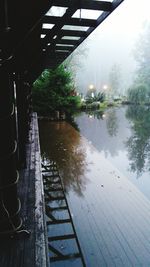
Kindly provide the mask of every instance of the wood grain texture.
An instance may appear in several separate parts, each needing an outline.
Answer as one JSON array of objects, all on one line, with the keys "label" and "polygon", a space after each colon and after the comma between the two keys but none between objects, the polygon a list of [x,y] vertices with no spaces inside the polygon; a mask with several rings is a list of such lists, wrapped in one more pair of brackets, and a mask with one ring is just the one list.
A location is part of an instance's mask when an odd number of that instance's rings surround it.
[{"label": "wood grain texture", "polygon": [[41,173],[39,140],[38,131],[37,118],[36,114],[33,114],[32,118],[30,135],[29,142],[27,145],[27,168],[20,172],[20,179],[18,189],[18,193],[21,200],[21,216],[23,220],[24,228],[31,231],[31,235],[27,237],[23,235],[18,236],[18,238],[0,238],[0,267],[25,267],[29,266],[36,267],[48,267],[47,248],[47,239],[45,226],[44,209],[43,186],[42,187]]}]

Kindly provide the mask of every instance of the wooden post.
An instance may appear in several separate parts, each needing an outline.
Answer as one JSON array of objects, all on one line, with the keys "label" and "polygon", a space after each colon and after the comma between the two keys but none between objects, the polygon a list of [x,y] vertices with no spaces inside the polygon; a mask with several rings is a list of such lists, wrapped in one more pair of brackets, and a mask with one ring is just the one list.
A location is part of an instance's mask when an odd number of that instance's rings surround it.
[{"label": "wooden post", "polygon": [[12,57],[7,58],[2,61],[0,67],[0,125],[1,123],[0,132],[0,234],[9,234],[17,232],[21,228],[22,224],[22,220],[20,218],[19,213],[21,205],[20,206],[20,201],[18,197],[17,189],[17,185],[19,177],[19,174],[16,167],[16,157],[17,143],[15,135],[15,112],[13,95],[14,95],[13,91],[14,89],[13,78],[11,72],[11,63]]},{"label": "wooden post", "polygon": [[26,165],[26,130],[25,105],[25,98],[24,83],[22,75],[18,74],[16,80],[16,94],[17,112],[18,131],[18,166],[20,169],[25,167]]},{"label": "wooden post", "polygon": [[29,128],[31,119],[30,117],[31,113],[31,88],[29,83],[24,80],[24,75],[18,74],[16,77],[15,81],[16,83],[16,94],[17,112],[18,132],[18,167],[21,168],[25,168],[26,166],[26,143],[28,139]]}]

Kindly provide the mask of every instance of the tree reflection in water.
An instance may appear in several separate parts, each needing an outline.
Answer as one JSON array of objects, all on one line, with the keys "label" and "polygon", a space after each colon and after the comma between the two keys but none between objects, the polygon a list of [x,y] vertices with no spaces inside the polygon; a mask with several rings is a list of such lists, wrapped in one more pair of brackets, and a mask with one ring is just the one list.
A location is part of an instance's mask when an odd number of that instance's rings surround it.
[{"label": "tree reflection in water", "polygon": [[116,109],[112,108],[110,110],[109,108],[105,114],[104,111],[100,110],[91,111],[87,111],[86,113],[89,117],[92,116],[95,118],[97,118],[99,120],[104,120],[102,119],[106,118],[106,125],[108,132],[108,134],[112,137],[117,135],[118,131],[118,122],[116,113]]},{"label": "tree reflection in water", "polygon": [[127,139],[126,145],[128,149],[128,156],[129,158],[131,171],[136,172],[137,176],[141,176],[144,171],[150,171],[150,107],[144,106],[129,106],[126,112],[126,116],[128,120],[132,122],[132,133],[131,137]]},{"label": "tree reflection in water", "polygon": [[116,136],[118,132],[118,122],[116,114],[116,109],[110,109],[107,114],[106,123],[108,132],[111,137],[114,136]]},{"label": "tree reflection in water", "polygon": [[86,170],[85,155],[85,148],[82,144],[83,141],[79,134],[72,126],[65,122],[56,122],[40,121],[39,124],[40,133],[41,153],[42,157],[46,157],[46,159],[51,160],[56,162],[60,173],[63,180],[64,187],[66,192],[73,190],[77,195],[82,196],[85,189],[86,183],[88,182],[86,177],[84,175],[84,171]]}]

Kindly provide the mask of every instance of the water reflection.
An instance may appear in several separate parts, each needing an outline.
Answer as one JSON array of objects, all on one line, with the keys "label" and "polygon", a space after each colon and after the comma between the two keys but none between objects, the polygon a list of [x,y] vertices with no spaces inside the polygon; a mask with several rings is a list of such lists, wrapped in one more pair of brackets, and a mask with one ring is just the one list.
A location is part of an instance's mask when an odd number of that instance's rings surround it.
[{"label": "water reflection", "polygon": [[99,151],[99,152],[115,166],[128,178],[150,199],[150,181],[149,177],[150,171],[150,107],[142,106],[124,106],[120,107],[111,108],[105,111],[104,116],[100,117],[100,118],[96,116],[91,114],[92,118],[89,118],[89,114],[83,113],[75,119],[78,126],[81,134],[85,136]]},{"label": "water reflection", "polygon": [[110,158],[109,157],[113,158],[118,156],[120,151],[125,151],[124,139],[125,140],[127,139],[126,138],[130,136],[130,131],[128,127],[128,122],[124,114],[125,112],[123,107],[123,109],[117,108],[111,108],[101,113],[98,112],[82,113],[79,115],[81,116],[75,117],[76,124],[77,123],[80,130],[81,134],[91,141],[94,146],[102,153],[103,153],[106,158]]},{"label": "water reflection", "polygon": [[146,106],[129,106],[126,112],[126,116],[128,120],[132,122],[131,129],[132,129],[132,133],[130,137],[125,143],[127,147],[128,151],[128,155],[130,164],[131,171],[136,173],[138,178],[142,173],[146,171],[150,171],[150,108]]},{"label": "water reflection", "polygon": [[[149,177],[150,167],[150,107],[142,106],[130,106],[124,107],[111,108],[102,113],[96,112],[91,112],[78,114],[75,118],[75,126],[80,132],[84,136],[97,148],[99,152],[115,166],[127,177],[146,195],[150,198],[150,181]],[[41,144],[42,155],[44,156],[44,152],[47,158],[56,161],[64,179],[63,181],[67,191],[72,190],[82,197],[87,183],[86,176],[87,167],[85,162],[86,158],[85,146],[83,146],[83,139],[78,132],[73,129],[70,125],[64,122],[59,123],[45,122],[40,122]],[[138,176],[142,179],[137,179]]]},{"label": "water reflection", "polygon": [[89,113],[80,115],[80,118],[76,118],[76,122],[78,123],[81,133],[87,137],[102,154],[112,162],[122,171],[123,165],[126,167],[125,174],[128,174],[128,172],[135,173],[136,177],[140,177],[142,173],[150,171],[150,107],[146,106],[130,106],[126,107],[114,108],[109,109],[104,113],[100,116],[95,112],[90,111],[90,118]]},{"label": "water reflection", "polygon": [[87,114],[89,118],[93,118],[102,119],[105,117],[104,112],[100,110],[94,110],[96,111],[92,110],[94,111],[90,110],[85,113]]},{"label": "water reflection", "polygon": [[108,132],[110,136],[116,136],[118,132],[118,127],[119,127],[117,118],[116,111],[115,109],[111,109],[113,110],[109,110],[106,118],[106,124]]},{"label": "water reflection", "polygon": [[63,179],[64,187],[67,193],[72,189],[77,195],[82,196],[88,181],[84,174],[85,169],[86,171],[85,154],[85,149],[82,145],[83,141],[78,132],[74,130],[72,126],[65,122],[54,122],[40,121],[39,124],[40,133],[41,153],[43,158],[46,158],[56,162],[60,173]]}]

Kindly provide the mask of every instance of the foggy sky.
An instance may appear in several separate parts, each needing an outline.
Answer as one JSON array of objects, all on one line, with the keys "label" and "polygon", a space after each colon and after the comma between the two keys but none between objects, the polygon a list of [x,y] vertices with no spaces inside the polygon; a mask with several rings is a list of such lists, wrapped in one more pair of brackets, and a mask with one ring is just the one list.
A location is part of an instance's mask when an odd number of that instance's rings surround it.
[{"label": "foggy sky", "polygon": [[[86,56],[80,57],[80,68],[76,68],[76,84],[78,91],[86,93],[88,88],[89,84],[93,84],[97,89],[98,92],[104,85],[109,83],[109,77],[111,69],[114,64],[120,65],[121,73],[121,78],[120,76],[121,84],[120,88],[124,92],[130,85],[134,77],[134,73],[136,69],[136,62],[133,55],[133,52],[135,48],[146,21],[150,21],[149,16],[150,0],[125,0],[103,23],[84,41],[83,46],[87,48]],[[77,60],[79,59],[77,56]]]}]

